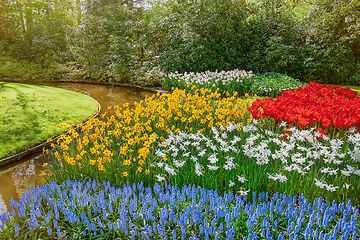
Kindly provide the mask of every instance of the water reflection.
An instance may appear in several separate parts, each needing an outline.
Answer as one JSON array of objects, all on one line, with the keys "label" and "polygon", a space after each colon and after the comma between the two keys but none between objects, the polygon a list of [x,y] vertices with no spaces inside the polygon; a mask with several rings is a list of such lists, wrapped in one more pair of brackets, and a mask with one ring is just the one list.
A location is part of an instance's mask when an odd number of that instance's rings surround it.
[{"label": "water reflection", "polygon": [[15,200],[19,200],[22,196],[22,193],[27,191],[28,188],[32,185],[36,186],[42,183],[45,185],[46,181],[40,174],[43,169],[42,164],[46,162],[50,161],[50,155],[45,154],[34,158],[4,171],[0,173],[0,214],[3,212],[8,212],[9,208],[8,207],[9,200],[10,200],[12,196]]},{"label": "water reflection", "polygon": [[[45,155],[38,156],[25,162],[10,168],[0,173],[0,215],[4,212],[9,212],[9,208],[8,203],[12,196],[17,201],[22,197],[22,193],[27,191],[28,188],[32,185],[36,186],[47,182],[40,174],[43,169],[42,164],[51,161],[50,155],[43,154]],[[129,103],[129,106],[133,106],[134,102],[142,100],[147,96],[150,96],[155,93],[151,91],[146,91],[139,89],[127,87],[123,87],[107,85],[76,83],[70,83],[48,82],[44,83],[28,82],[23,82],[27,84],[33,84],[51,86],[83,93],[97,100],[101,106],[101,113],[107,112],[107,116],[114,114],[115,109],[108,110],[107,107],[116,105],[121,106],[125,103]]]},{"label": "water reflection", "polygon": [[127,87],[122,87],[111,85],[88,84],[84,83],[77,83],[55,82],[49,82],[41,84],[43,85],[51,86],[69,90],[79,92],[87,95],[92,97],[97,100],[101,104],[101,113],[107,112],[107,115],[111,115],[115,113],[115,110],[107,110],[107,106],[114,106],[116,105],[121,106],[125,103],[129,103],[130,108],[135,101],[139,101],[144,99],[148,95],[150,96],[155,93],[151,91],[145,91],[140,89]]}]

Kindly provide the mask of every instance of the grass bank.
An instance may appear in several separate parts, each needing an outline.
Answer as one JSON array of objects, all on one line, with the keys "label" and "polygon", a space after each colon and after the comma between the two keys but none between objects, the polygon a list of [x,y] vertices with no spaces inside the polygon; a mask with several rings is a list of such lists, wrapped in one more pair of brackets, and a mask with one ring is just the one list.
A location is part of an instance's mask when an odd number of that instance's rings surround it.
[{"label": "grass bank", "polygon": [[74,119],[80,120],[81,118],[85,119],[92,115],[96,111],[98,106],[96,101],[90,97],[82,94],[66,90],[43,86],[30,85],[5,82],[0,82],[0,159],[10,155],[27,149],[39,143],[46,141],[46,139],[59,133],[61,129],[57,129],[57,124],[65,123]]}]

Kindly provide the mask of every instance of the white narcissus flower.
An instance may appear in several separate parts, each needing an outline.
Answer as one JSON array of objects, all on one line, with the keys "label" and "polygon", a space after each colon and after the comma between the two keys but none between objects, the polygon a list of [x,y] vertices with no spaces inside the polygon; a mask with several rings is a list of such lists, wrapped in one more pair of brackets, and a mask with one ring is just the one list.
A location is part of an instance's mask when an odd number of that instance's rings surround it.
[{"label": "white narcissus flower", "polygon": [[160,175],[156,175],[157,179],[157,180],[161,182],[161,181],[165,181],[166,179]]},{"label": "white narcissus flower", "polygon": [[205,155],[206,151],[206,149],[202,149],[198,154],[199,157],[200,155],[200,157]]},{"label": "white narcissus flower", "polygon": [[273,176],[268,173],[268,178],[274,180],[274,181],[279,180],[280,182],[284,182],[287,181],[287,177],[280,174],[275,174],[275,176]]},{"label": "white narcissus flower", "polygon": [[315,177],[315,185],[321,188],[323,188],[327,185],[317,179]]},{"label": "white narcissus flower", "polygon": [[327,167],[328,168],[321,169],[320,172],[323,173],[328,173],[329,175],[333,175],[337,174],[337,170],[339,169],[332,170],[331,168]]},{"label": "white narcissus flower", "polygon": [[352,173],[358,176],[360,176],[360,170],[359,169],[355,171]]},{"label": "white narcissus flower", "polygon": [[161,150],[157,149],[155,153],[157,157],[163,158],[165,155]]},{"label": "white narcissus flower", "polygon": [[230,170],[231,171],[233,169],[235,169],[237,164],[235,164],[231,158],[229,158],[224,166],[224,167],[226,170]]},{"label": "white narcissus flower", "polygon": [[349,171],[344,170],[340,170],[342,174],[346,176],[350,176],[351,174],[351,172]]},{"label": "white narcissus flower", "polygon": [[175,167],[180,168],[183,166],[184,166],[185,162],[185,161],[174,160],[173,162],[175,166]]},{"label": "white narcissus flower", "polygon": [[231,122],[228,126],[227,128],[226,126],[227,131],[232,132],[232,131],[237,129],[238,127],[239,129],[239,125],[233,125]]},{"label": "white narcissus flower", "polygon": [[195,173],[199,176],[203,175],[203,171],[201,170],[203,170],[203,166],[201,165],[197,162],[196,161],[195,168]]},{"label": "white narcissus flower", "polygon": [[315,178],[315,185],[321,188],[325,188],[327,191],[331,191],[332,192],[337,191],[335,190],[340,187],[337,186],[329,185],[327,183],[320,181],[319,180]]},{"label": "white narcissus flower", "polygon": [[238,176],[237,174],[238,180],[239,181],[243,183],[246,181],[249,181],[243,176]]},{"label": "white narcissus flower", "polygon": [[165,171],[172,175],[177,175],[175,171],[175,169],[171,168],[166,164],[164,168]]},{"label": "white narcissus flower", "polygon": [[159,168],[162,168],[164,164],[163,162],[160,162],[156,164]]},{"label": "white narcissus flower", "polygon": [[230,140],[231,145],[235,145],[236,143],[241,141],[241,138],[240,138],[236,136],[234,136],[234,138],[231,142]]},{"label": "white narcissus flower", "polygon": [[327,191],[334,192],[335,192],[337,188],[340,188],[338,186],[328,185],[325,186],[325,187]]},{"label": "white narcissus flower", "polygon": [[219,159],[216,157],[217,153],[213,153],[213,154],[209,156],[208,160],[209,160],[211,164],[216,164],[214,163],[218,162]]},{"label": "white narcissus flower", "polygon": [[286,121],[282,121],[280,125],[278,126],[281,128],[286,127],[287,122]]},{"label": "white narcissus flower", "polygon": [[240,188],[240,190],[238,192],[240,195],[245,196],[247,195],[250,190],[251,189],[244,191],[243,188]]},{"label": "white narcissus flower", "polygon": [[231,187],[235,185],[235,183],[230,180],[229,186]]},{"label": "white narcissus flower", "polygon": [[210,170],[216,170],[220,168],[219,166],[207,165]]}]

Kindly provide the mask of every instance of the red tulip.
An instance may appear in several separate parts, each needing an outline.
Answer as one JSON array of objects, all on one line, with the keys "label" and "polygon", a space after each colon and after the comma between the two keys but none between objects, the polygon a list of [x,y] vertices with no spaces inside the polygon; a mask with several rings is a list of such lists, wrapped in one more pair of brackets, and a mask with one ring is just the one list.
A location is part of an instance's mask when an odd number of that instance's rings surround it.
[{"label": "red tulip", "polygon": [[[327,135],[326,131],[320,128],[316,130],[315,133],[320,133],[326,136],[327,136]],[[317,140],[322,140],[323,139],[322,136],[316,136]]]},{"label": "red tulip", "polygon": [[287,133],[286,135],[285,133],[282,137],[283,141],[286,141],[288,137]]},{"label": "red tulip", "polygon": [[298,123],[301,128],[303,128],[307,126],[308,120],[306,118],[298,117],[297,120]]},{"label": "red tulip", "polygon": [[286,122],[291,124],[295,122],[295,116],[291,114],[287,114],[285,118],[285,120]]},{"label": "red tulip", "polygon": [[320,122],[322,118],[321,114],[317,112],[313,112],[313,114],[312,114],[314,122]]},{"label": "red tulip", "polygon": [[344,126],[342,126],[346,129],[356,124],[356,120],[353,118],[345,118]]},{"label": "red tulip", "polygon": [[333,120],[334,126],[336,128],[340,128],[344,126],[344,119],[339,116],[334,116],[332,120]]},{"label": "red tulip", "polygon": [[321,121],[321,125],[322,124],[324,128],[329,128],[330,127],[332,122],[331,121],[330,119],[326,118],[325,118]]}]

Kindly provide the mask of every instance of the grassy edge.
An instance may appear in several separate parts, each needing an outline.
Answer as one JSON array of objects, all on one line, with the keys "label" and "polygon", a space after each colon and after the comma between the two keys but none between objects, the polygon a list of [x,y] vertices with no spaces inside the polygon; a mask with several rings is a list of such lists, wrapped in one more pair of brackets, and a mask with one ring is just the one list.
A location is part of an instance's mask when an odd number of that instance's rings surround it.
[{"label": "grassy edge", "polygon": [[[66,131],[60,131],[62,132],[55,133],[48,136],[36,143],[32,143],[28,145],[23,146],[20,148],[14,151],[3,156],[0,156],[0,163],[11,158],[19,156],[26,152],[43,144],[47,142],[45,141],[50,138],[55,138],[63,134],[66,134]],[[76,94],[79,96],[85,97],[87,98],[91,98],[91,100],[94,104],[94,108],[96,102],[97,108],[94,112],[92,112],[90,116],[87,116],[86,120],[82,122],[82,124],[86,122],[90,117],[95,117],[99,114],[96,112],[100,112],[101,107],[99,103],[93,98],[81,93],[69,90],[53,87],[46,86],[42,86],[40,87],[56,89],[63,91],[68,91]],[[15,84],[24,84],[19,82],[15,82]],[[29,85],[31,84],[27,84],[25,85]],[[36,86],[38,85],[33,85]]]}]

